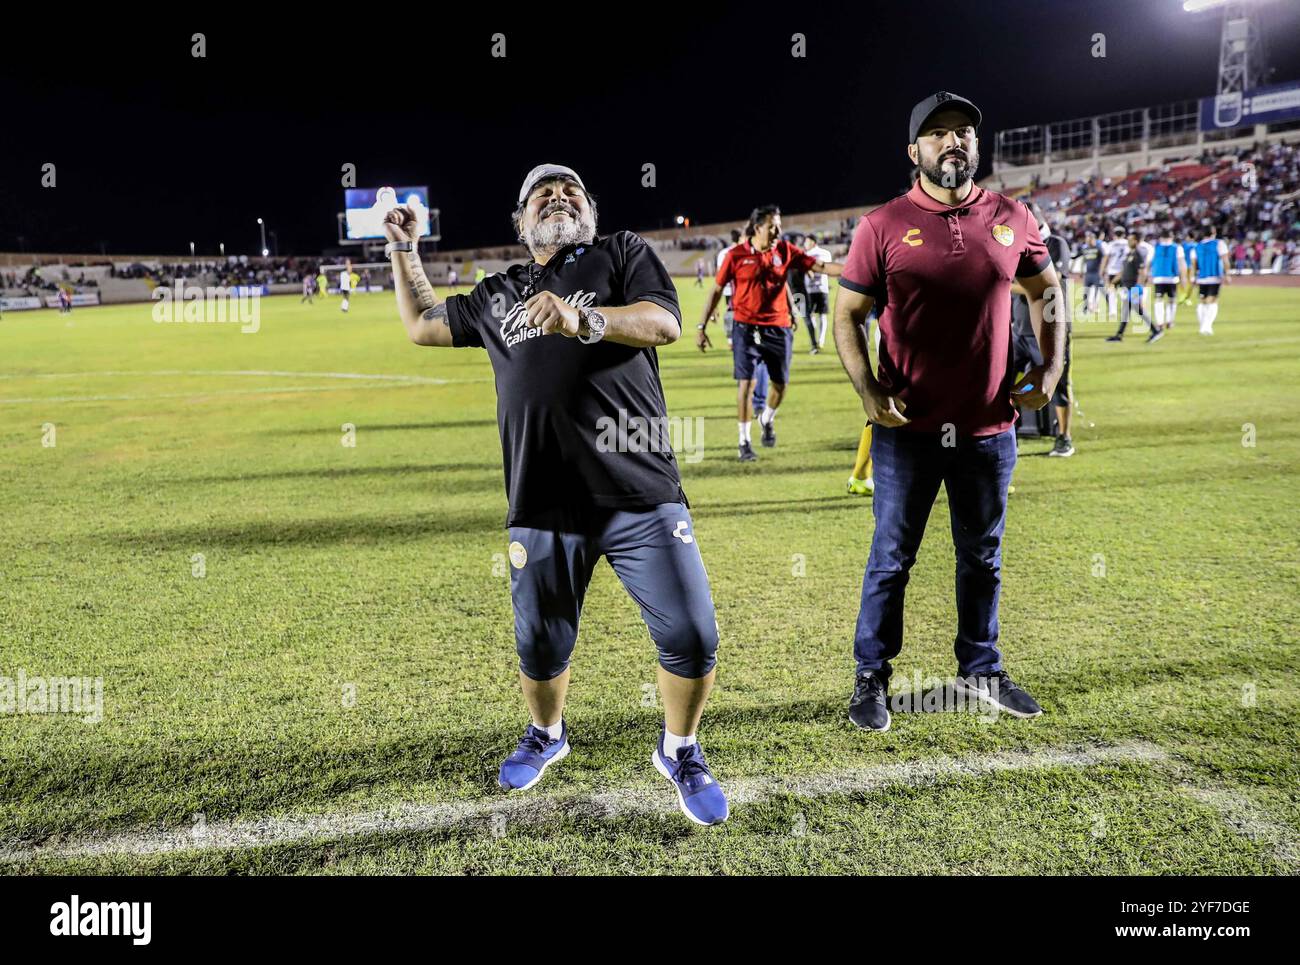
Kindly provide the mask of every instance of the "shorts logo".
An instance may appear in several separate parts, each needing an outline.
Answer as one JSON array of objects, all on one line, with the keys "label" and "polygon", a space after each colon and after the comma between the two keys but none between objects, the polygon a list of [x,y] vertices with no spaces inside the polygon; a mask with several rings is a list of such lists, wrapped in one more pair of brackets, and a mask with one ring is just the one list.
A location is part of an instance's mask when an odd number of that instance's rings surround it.
[{"label": "shorts logo", "polygon": [[996,225],[992,230],[993,238],[1004,246],[1010,247],[1014,241],[1015,236],[1013,229],[1006,225]]},{"label": "shorts logo", "polygon": [[672,534],[676,538],[680,539],[685,544],[689,544],[694,542],[694,537],[687,531],[688,523],[684,520],[679,520]]},{"label": "shorts logo", "polygon": [[920,246],[924,243],[921,237],[921,230],[918,228],[911,228],[902,235],[902,241],[906,244],[913,247]]},{"label": "shorts logo", "polygon": [[517,569],[522,569],[525,565],[527,561],[527,552],[524,546],[518,541],[512,541],[509,546],[509,558],[512,565]]}]

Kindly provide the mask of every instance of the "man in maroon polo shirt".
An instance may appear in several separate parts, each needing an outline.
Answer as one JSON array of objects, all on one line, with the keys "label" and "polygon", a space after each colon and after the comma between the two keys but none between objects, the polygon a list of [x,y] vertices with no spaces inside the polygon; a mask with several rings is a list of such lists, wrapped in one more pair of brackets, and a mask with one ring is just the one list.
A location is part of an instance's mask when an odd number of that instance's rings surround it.
[{"label": "man in maroon polo shirt", "polygon": [[[1058,279],[1034,218],[1023,204],[975,185],[980,111],[967,99],[945,92],[923,99],[912,111],[907,151],[919,174],[911,190],[860,219],[841,277],[834,331],[839,354],[874,429],[872,443],[875,529],[865,574],[854,646],[857,674],[849,715],[860,728],[884,732],[891,725],[887,702],[890,661],[902,650],[904,590],[940,485],[947,490],[956,561],[958,690],[1017,717],[1036,717],[1042,709],[1004,670],[999,649],[998,599],[1007,488],[1016,459],[1015,403],[1039,409],[1049,401],[1063,366],[1065,327]],[[1013,278],[1025,289],[1044,361],[1013,386],[1010,359],[1010,289]],[[879,311],[881,337],[877,370],[870,365],[864,323],[874,305]]]},{"label": "man in maroon polo shirt", "polygon": [[781,216],[778,206],[770,205],[755,209],[750,218],[751,235],[729,249],[717,273],[714,286],[697,329],[697,346],[703,351],[712,346],[706,329],[727,284],[733,287],[732,307],[735,321],[732,329],[733,374],[738,384],[739,461],[756,461],[750,437],[756,364],[763,362],[770,376],[770,390],[760,420],[763,446],[776,446],[774,419],[785,394],[793,342],[787,280],[791,268],[839,276],[842,264],[817,259],[781,237]]}]

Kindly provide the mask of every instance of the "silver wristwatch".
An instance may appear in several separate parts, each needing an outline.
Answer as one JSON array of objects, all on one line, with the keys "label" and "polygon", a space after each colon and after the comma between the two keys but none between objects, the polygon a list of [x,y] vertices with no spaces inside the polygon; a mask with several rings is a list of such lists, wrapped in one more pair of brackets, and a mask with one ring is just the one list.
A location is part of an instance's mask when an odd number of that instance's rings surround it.
[{"label": "silver wristwatch", "polygon": [[386,257],[391,257],[394,252],[410,252],[414,250],[414,243],[410,241],[400,241],[398,242],[390,242],[386,244],[384,251]]},{"label": "silver wristwatch", "polygon": [[[604,337],[607,326],[607,318],[596,309],[584,309],[579,311],[580,329],[577,340],[585,344],[593,344],[599,341]],[[587,328],[588,334],[584,336],[581,332],[582,327]]]}]

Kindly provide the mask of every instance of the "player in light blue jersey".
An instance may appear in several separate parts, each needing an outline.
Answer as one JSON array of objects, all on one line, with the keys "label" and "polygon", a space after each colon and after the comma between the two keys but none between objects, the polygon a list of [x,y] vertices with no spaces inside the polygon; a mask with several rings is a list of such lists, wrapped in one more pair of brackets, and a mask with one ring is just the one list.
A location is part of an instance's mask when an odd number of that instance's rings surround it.
[{"label": "player in light blue jersey", "polygon": [[1183,248],[1174,241],[1172,229],[1168,228],[1161,232],[1154,248],[1149,270],[1154,292],[1154,317],[1157,330],[1166,330],[1173,327],[1177,308],[1178,285],[1187,285],[1187,263],[1184,258]]},{"label": "player in light blue jersey", "polygon": [[1210,226],[1205,237],[1196,245],[1193,258],[1200,301],[1197,308],[1200,335],[1213,335],[1213,325],[1218,313],[1218,300],[1220,285],[1231,283],[1228,271],[1228,249],[1225,241],[1217,237],[1217,230]]}]

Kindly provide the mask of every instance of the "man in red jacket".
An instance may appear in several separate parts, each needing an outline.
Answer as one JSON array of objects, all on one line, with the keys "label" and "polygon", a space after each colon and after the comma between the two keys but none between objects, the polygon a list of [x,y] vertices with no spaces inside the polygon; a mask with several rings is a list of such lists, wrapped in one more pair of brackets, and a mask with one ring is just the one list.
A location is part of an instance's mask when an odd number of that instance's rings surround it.
[{"label": "man in red jacket", "polygon": [[752,400],[756,364],[765,363],[771,381],[768,398],[760,418],[763,446],[772,447],[777,443],[773,420],[785,394],[792,348],[792,324],[786,281],[791,268],[839,276],[842,264],[819,260],[781,238],[781,216],[778,206],[770,205],[755,209],[751,216],[752,235],[729,250],[719,269],[697,331],[697,346],[703,351],[712,346],[706,329],[727,284],[733,287],[732,303],[735,321],[732,333],[733,373],[738,385],[739,460],[748,462],[758,459],[751,445],[750,430],[754,414]]}]

